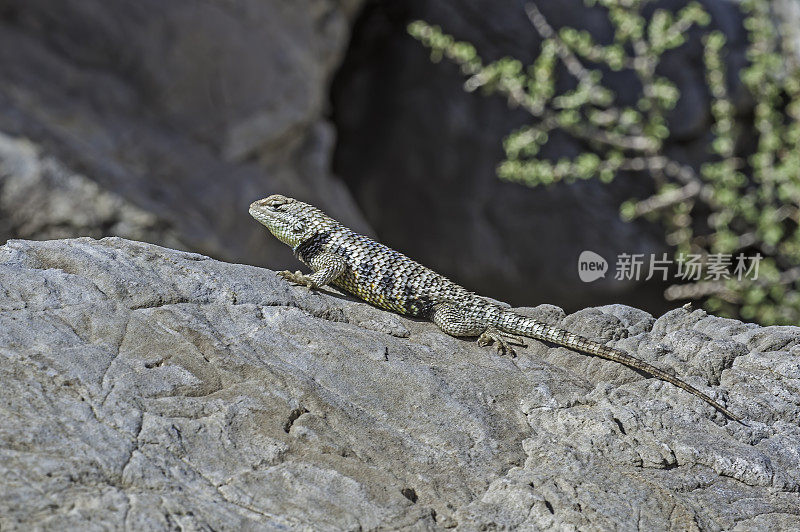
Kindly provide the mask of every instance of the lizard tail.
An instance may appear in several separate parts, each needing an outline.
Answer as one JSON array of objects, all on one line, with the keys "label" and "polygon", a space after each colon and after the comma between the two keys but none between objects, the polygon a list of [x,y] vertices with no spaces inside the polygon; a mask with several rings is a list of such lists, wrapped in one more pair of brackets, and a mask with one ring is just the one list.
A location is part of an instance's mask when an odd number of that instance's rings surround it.
[{"label": "lizard tail", "polygon": [[627,366],[651,375],[682,389],[700,398],[731,419],[743,423],[742,419],[693,386],[657,367],[622,351],[559,328],[553,327],[542,322],[510,312],[503,312],[498,327],[502,332],[524,336],[545,341],[572,349],[576,351],[601,357]]}]

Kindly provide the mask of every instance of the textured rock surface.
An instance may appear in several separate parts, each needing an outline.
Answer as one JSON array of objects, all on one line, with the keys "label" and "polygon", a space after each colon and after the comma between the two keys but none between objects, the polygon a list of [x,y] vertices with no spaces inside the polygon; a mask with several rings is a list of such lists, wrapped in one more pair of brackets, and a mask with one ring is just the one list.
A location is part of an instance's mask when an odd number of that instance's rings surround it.
[{"label": "textured rock surface", "polygon": [[[189,248],[234,261],[288,263],[292,258],[277,242],[255,246],[259,230],[242,215],[251,201],[276,192],[302,197],[324,207],[354,226],[369,230],[344,185],[330,175],[329,160],[335,134],[325,118],[329,83],[349,39],[350,22],[361,0],[235,0],[148,0],[133,2],[121,0],[4,0],[0,7],[0,130],[10,136],[28,138],[71,172],[81,174],[117,196],[164,221]],[[90,232],[110,233],[108,226],[97,225]],[[169,240],[153,239],[158,243],[172,246]]]},{"label": "textured rock surface", "polygon": [[0,240],[5,241],[13,237],[44,239],[64,238],[80,235],[98,238],[110,233],[132,239],[161,242],[173,247],[186,248],[166,221],[131,204],[116,194],[103,190],[94,182],[81,175],[70,172],[57,159],[45,155],[31,142],[6,136],[0,133]]},{"label": "textured rock surface", "polygon": [[384,312],[329,291],[314,293],[284,283],[270,271],[116,238],[97,241],[86,238],[44,242],[13,240],[0,248],[0,523],[2,530],[40,528],[221,529],[307,528],[317,530],[392,528],[437,529],[458,525],[467,531],[485,526],[578,529],[789,529],[800,525],[800,327],[757,327],[680,309],[656,319],[641,311],[620,305],[590,309],[566,317],[557,307],[544,306],[525,311],[613,344],[679,373],[747,417],[748,427],[724,420],[703,402],[677,389],[614,364],[534,342],[513,360],[441,333],[435,326]]}]

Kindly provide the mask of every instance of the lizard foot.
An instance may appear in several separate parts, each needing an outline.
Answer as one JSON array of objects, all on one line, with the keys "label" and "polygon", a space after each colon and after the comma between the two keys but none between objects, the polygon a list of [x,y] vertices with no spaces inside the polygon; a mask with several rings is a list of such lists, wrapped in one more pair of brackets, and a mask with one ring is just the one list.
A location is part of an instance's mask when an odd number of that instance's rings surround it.
[{"label": "lizard foot", "polygon": [[517,356],[512,346],[516,346],[525,347],[525,344],[521,337],[514,335],[502,333],[494,327],[489,327],[479,336],[477,342],[479,346],[487,346],[494,343],[497,351],[501,356],[507,354],[512,357]]},{"label": "lizard foot", "polygon": [[284,279],[293,284],[298,285],[305,286],[311,289],[317,288],[313,280],[309,276],[304,274],[299,270],[294,272],[286,271],[281,271],[276,274],[283,279]]}]

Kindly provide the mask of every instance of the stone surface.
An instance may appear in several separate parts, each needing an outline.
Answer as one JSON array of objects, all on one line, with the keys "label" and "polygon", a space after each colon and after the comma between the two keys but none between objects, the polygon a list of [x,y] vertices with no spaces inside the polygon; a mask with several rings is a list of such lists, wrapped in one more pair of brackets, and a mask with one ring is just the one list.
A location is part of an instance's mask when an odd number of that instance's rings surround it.
[{"label": "stone surface", "polygon": [[[243,215],[252,201],[276,192],[307,199],[366,232],[370,230],[343,184],[330,174],[329,162],[335,134],[327,120],[328,86],[348,42],[350,25],[361,0],[300,0],[289,3],[279,0],[190,0],[129,2],[124,0],[7,0],[0,4],[0,130],[10,137],[30,139],[48,157],[163,222],[189,248],[229,260],[257,263],[288,264],[292,256],[277,243],[263,242],[258,227]],[[68,236],[103,234],[129,235],[100,224]],[[49,237],[46,231],[41,234],[19,233],[15,237]],[[153,238],[156,243],[173,246],[173,241]]]},{"label": "stone surface", "polygon": [[532,341],[512,360],[469,341],[446,336],[433,325],[388,313],[328,290],[314,293],[286,284],[271,271],[117,238],[41,241],[12,240],[0,248],[0,523],[2,530],[53,529],[311,529],[315,530],[493,528],[736,530],[791,529],[800,525],[800,327],[758,327],[681,308],[655,319],[644,311],[618,305],[589,309],[568,316],[552,305],[519,310],[613,344],[677,373],[747,417],[747,427],[727,420],[692,395],[612,363]]},{"label": "stone surface", "polygon": [[15,237],[46,239],[64,238],[79,235],[98,238],[110,233],[132,239],[161,242],[174,247],[185,248],[174,230],[162,219],[131,204],[116,194],[103,190],[93,181],[79,174],[72,173],[56,159],[42,154],[36,145],[28,141],[9,137],[0,133],[0,241]]}]

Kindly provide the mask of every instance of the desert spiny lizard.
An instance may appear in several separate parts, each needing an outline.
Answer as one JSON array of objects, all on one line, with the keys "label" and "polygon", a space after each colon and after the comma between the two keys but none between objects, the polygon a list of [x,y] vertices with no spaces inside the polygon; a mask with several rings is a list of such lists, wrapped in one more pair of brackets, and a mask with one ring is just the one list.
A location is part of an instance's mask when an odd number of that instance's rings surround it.
[{"label": "desert spiny lizard", "polygon": [[511,345],[524,345],[520,336],[541,340],[620,363],[668,382],[700,398],[730,418],[742,420],[704,393],[680,379],[652,365],[622,351],[511,311],[469,291],[399,252],[351,230],[311,205],[282,195],[273,195],[252,203],[248,212],[277,238],[292,248],[296,256],[314,272],[309,275],[297,272],[282,271],[279,275],[292,283],[314,288],[332,284],[378,307],[402,314],[432,321],[444,332],[455,337],[477,337],[481,346],[495,343],[499,352],[514,354]]}]

